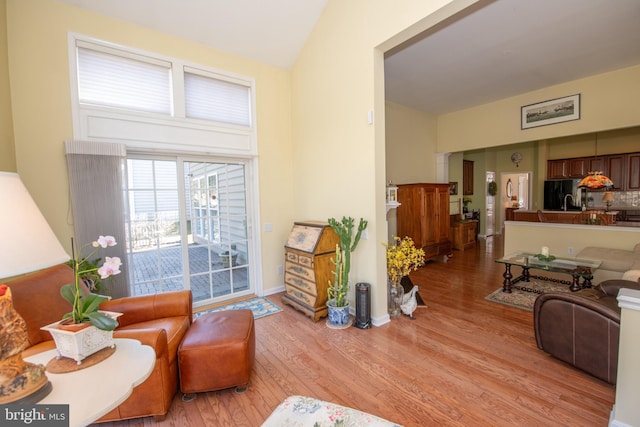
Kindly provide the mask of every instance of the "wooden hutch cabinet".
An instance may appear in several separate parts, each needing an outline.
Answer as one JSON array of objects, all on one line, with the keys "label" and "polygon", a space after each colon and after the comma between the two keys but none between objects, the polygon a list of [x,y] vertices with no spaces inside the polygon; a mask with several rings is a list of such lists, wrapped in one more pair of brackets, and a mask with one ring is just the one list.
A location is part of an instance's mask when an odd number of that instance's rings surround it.
[{"label": "wooden hutch cabinet", "polygon": [[282,302],[289,305],[305,314],[315,321],[327,316],[327,291],[329,280],[333,280],[333,274],[335,267],[331,260],[335,256],[336,246],[339,242],[339,237],[331,227],[326,223],[311,221],[295,222],[285,245],[285,266],[284,270],[285,294],[282,298]]},{"label": "wooden hutch cabinet", "polygon": [[476,247],[476,235],[478,223],[478,220],[467,220],[463,221],[455,221],[451,223],[450,233],[453,249],[463,251],[467,249],[471,249]]},{"label": "wooden hutch cabinet", "polygon": [[416,247],[424,249],[426,260],[440,256],[447,256],[451,254],[449,204],[449,184],[416,183],[418,184],[406,184],[398,186],[398,201],[400,205],[397,209],[397,233],[400,238],[407,236],[412,238]]}]

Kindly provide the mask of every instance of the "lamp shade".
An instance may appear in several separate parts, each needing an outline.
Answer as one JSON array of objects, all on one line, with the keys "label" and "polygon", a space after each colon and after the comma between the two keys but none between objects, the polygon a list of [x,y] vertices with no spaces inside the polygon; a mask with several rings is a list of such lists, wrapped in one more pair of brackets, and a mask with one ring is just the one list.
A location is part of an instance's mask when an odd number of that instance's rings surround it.
[{"label": "lamp shade", "polygon": [[606,191],[603,195],[602,201],[603,200],[604,202],[608,202],[610,203],[614,201],[614,195],[612,192],[608,191]]},{"label": "lamp shade", "polygon": [[20,178],[16,173],[0,172],[0,202],[2,206],[0,210],[0,278],[5,278],[35,271],[66,262],[70,258],[60,243],[23,184]]},{"label": "lamp shade", "polygon": [[592,189],[596,189],[605,187],[609,188],[615,186],[611,179],[605,176],[599,171],[591,172],[578,183],[578,187],[584,187]]}]

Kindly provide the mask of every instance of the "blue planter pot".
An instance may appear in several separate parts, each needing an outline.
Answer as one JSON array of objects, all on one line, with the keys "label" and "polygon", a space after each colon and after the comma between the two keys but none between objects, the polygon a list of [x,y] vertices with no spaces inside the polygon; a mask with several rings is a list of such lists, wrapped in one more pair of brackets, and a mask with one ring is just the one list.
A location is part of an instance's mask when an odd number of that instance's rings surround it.
[{"label": "blue planter pot", "polygon": [[343,307],[335,307],[333,299],[327,302],[328,312],[328,321],[329,325],[337,327],[344,326],[348,325],[350,319],[349,310],[349,304]]}]

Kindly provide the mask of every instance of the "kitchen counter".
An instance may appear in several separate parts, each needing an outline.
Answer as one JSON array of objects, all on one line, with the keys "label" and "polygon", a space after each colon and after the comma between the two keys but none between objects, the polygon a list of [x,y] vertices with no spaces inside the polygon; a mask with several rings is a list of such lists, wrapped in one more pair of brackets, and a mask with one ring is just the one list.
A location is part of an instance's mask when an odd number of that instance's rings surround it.
[{"label": "kitchen counter", "polygon": [[[604,210],[596,209],[584,211],[579,210],[567,211],[554,211],[548,210],[542,211],[546,220],[545,222],[554,223],[565,223],[563,224],[584,223],[584,218],[578,219],[575,216],[581,216],[585,214],[592,213],[597,216],[599,222],[598,225],[609,225],[615,223],[615,215],[609,214],[605,214]],[[537,211],[515,210],[512,214],[514,222],[515,221],[540,222]]]}]

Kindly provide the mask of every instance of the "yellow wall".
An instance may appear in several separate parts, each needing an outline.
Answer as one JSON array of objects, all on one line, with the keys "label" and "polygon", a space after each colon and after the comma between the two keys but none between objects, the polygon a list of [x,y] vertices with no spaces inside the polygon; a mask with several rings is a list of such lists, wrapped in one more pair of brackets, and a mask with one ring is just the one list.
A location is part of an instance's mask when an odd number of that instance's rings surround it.
[{"label": "yellow wall", "polygon": [[549,139],[549,159],[557,159],[581,157],[587,157],[598,155],[616,154],[640,151],[640,127],[634,127],[630,128],[620,129],[610,131],[578,135],[561,138]]},{"label": "yellow wall", "polygon": [[638,384],[640,380],[640,370],[637,362],[640,355],[640,340],[638,340],[638,332],[637,325],[640,325],[640,312],[638,308],[638,301],[640,297],[640,292],[636,290],[626,289],[624,297],[627,306],[621,309],[618,370],[615,394],[615,403],[610,426],[635,426],[640,418],[640,408],[637,397]]},{"label": "yellow wall", "polygon": [[61,242],[68,245],[72,232],[68,208],[68,186],[63,141],[73,138],[67,39],[69,31],[181,59],[255,78],[256,84],[258,136],[260,163],[259,169],[261,222],[273,223],[273,232],[261,234],[264,289],[282,286],[282,276],[277,276],[277,265],[282,264],[283,245],[290,230],[293,218],[291,120],[291,106],[290,75],[288,71],[247,60],[180,39],[132,25],[50,0],[8,0],[8,52],[16,152],[17,168],[24,182]]},{"label": "yellow wall", "polygon": [[385,111],[386,128],[386,178],[396,184],[420,182],[432,182],[436,179],[435,160],[436,130],[436,121],[435,117],[421,111],[409,108],[395,103],[387,102]]},{"label": "yellow wall", "polygon": [[0,171],[8,171],[15,172],[16,168],[14,144],[12,118],[8,69],[7,33],[6,32],[6,0],[0,0],[0,40]]},{"label": "yellow wall", "polygon": [[[631,127],[640,125],[640,118],[635,101],[640,95],[640,66],[636,66],[585,78],[531,92],[469,109],[439,116],[438,121],[438,151],[443,152],[458,151],[531,141]],[[520,128],[520,107],[577,93],[581,93],[581,120],[522,130]]]},{"label": "yellow wall", "polygon": [[[385,202],[385,125],[384,82],[382,46],[399,42],[443,18],[442,14],[428,16],[435,10],[450,3],[445,15],[472,2],[468,1],[440,1],[406,0],[390,2],[372,2],[368,0],[329,0],[292,70],[294,173],[295,217],[321,219],[344,216],[363,217],[369,221],[369,240],[361,242],[352,259],[352,277],[354,282],[369,282],[372,286],[372,313],[374,317],[386,315],[386,267],[382,242],[386,240],[387,230]],[[375,125],[368,125],[367,119],[368,111],[375,111]]]},{"label": "yellow wall", "polygon": [[[427,113],[390,102],[385,103],[385,153],[386,163],[385,182],[391,181],[395,184],[418,182],[434,182],[436,178],[435,159],[436,131],[436,119]],[[388,229],[387,237],[390,241],[397,233],[397,209],[392,209],[387,213]]]}]

